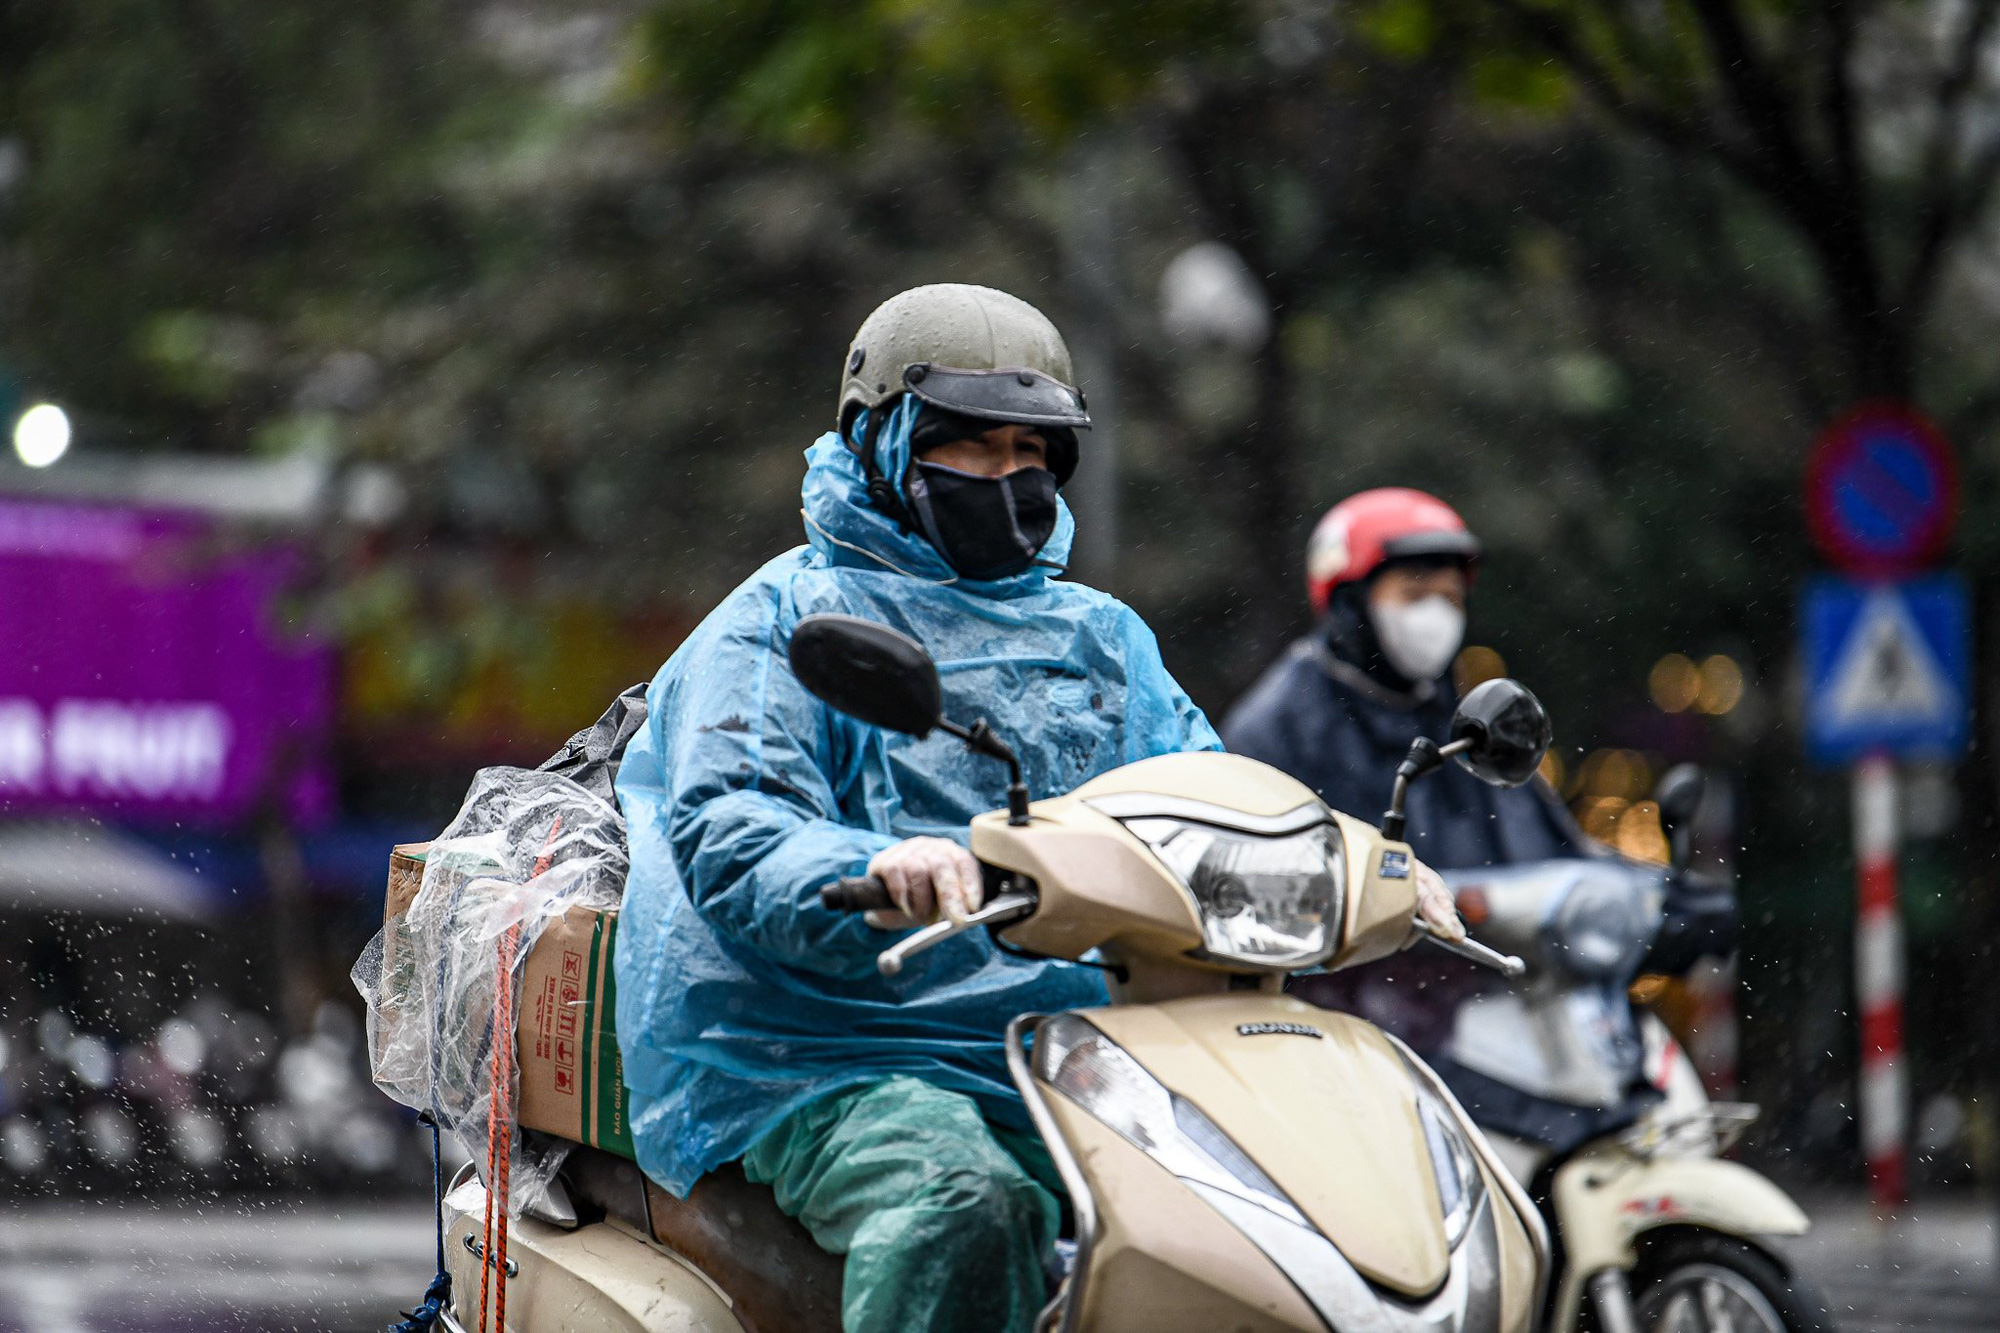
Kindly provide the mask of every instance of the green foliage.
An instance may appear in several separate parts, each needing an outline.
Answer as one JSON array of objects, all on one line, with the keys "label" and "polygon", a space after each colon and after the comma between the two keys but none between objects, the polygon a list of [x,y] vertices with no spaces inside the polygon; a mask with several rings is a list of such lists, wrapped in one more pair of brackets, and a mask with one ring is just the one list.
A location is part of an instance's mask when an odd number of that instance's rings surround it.
[{"label": "green foliage", "polygon": [[805,0],[696,0],[657,6],[642,27],[648,72],[699,122],[721,122],[764,143],[799,149],[861,146],[906,116],[956,139],[997,140],[1025,133],[1032,142],[1050,144],[1139,101],[1180,62],[1228,63],[1246,45],[1253,31],[1253,7],[1216,0],[1078,5],[1059,0],[833,0],[828,4]]},{"label": "green foliage", "polygon": [[[1737,14],[1820,189],[1842,178],[1828,119],[1839,14],[1867,18],[1868,56],[1928,78],[1951,53],[1930,23],[1974,7],[1760,0],[1350,0],[1335,7],[1213,0],[656,0],[629,31],[541,0],[479,11],[400,0],[324,5],[102,0],[0,8],[0,150],[19,145],[28,169],[0,198],[0,361],[88,423],[77,454],[107,445],[364,455],[396,464],[412,499],[401,528],[348,550],[332,606],[349,645],[349,699],[411,737],[438,711],[466,742],[506,731],[517,756],[581,723],[755,565],[798,539],[799,452],[828,422],[844,339],[873,303],[910,282],[970,279],[1016,290],[1098,344],[1097,376],[1114,380],[1123,550],[1090,573],[1145,613],[1196,699],[1220,714],[1299,623],[1303,534],[1322,507],[1368,484],[1420,485],[1458,504],[1488,544],[1472,631],[1549,700],[1565,748],[1627,743],[1741,769],[1753,913],[1769,873],[1833,844],[1837,794],[1801,775],[1779,685],[1791,671],[1793,586],[1810,564],[1796,502],[1798,462],[1821,421],[1857,387],[1832,281],[1842,249],[1799,219],[1860,219],[1889,278],[1906,272],[1939,197],[1931,158],[1894,134],[1870,140],[1871,189],[1807,210],[1783,190],[1701,16]],[[1188,245],[1218,239],[1239,251],[1276,311],[1270,345],[1245,353],[1172,336],[1157,316],[1161,273]],[[1923,391],[1946,404],[1982,394],[1997,334],[1987,259],[1966,253],[1922,338]],[[1733,653],[1750,674],[1750,701],[1724,720],[1664,719],[1645,699],[1646,670],[1665,651]],[[1966,560],[1976,574],[2000,561],[2000,436],[1967,426]],[[1889,295],[1871,308],[1917,328],[1928,305]]]},{"label": "green foliage", "polygon": [[[1379,54],[1405,60],[1431,55],[1447,44],[1463,50],[1471,91],[1487,103],[1541,112],[1561,111],[1580,94],[1593,90],[1608,96],[1644,96],[1685,107],[1714,89],[1713,53],[1705,44],[1692,0],[1667,0],[1642,8],[1606,0],[1485,0],[1473,5],[1445,0],[1359,0],[1353,21],[1353,30]],[[1756,31],[1780,47],[1798,44],[1811,17],[1798,6],[1751,1],[1731,6]]]},{"label": "green foliage", "polygon": [[255,322],[292,311],[301,299],[365,300],[435,283],[454,238],[439,234],[426,168],[443,137],[454,105],[471,97],[436,58],[463,45],[443,13],[407,0],[366,0],[343,6],[268,6],[244,0],[208,0],[165,6],[131,0],[77,6],[12,8],[0,20],[0,42],[20,63],[0,104],[0,133],[21,145],[28,170],[0,211],[16,303],[0,344],[34,379],[132,424],[137,444],[185,407],[211,408],[228,398],[254,398],[276,348],[251,346],[268,335]]},{"label": "green foliage", "polygon": [[1561,115],[1574,105],[1576,91],[1574,81],[1546,56],[1511,50],[1482,51],[1470,64],[1469,86],[1479,102],[1545,116]]},{"label": "green foliage", "polygon": [[1411,61],[1431,55],[1435,49],[1443,23],[1435,6],[1427,0],[1377,0],[1358,8],[1352,23],[1353,31],[1381,54],[1397,60]]}]

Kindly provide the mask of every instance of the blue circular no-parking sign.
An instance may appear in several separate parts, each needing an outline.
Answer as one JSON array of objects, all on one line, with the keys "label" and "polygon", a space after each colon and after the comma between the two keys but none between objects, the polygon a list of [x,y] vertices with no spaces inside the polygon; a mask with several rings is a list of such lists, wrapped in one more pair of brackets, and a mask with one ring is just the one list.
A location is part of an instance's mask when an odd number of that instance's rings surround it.
[{"label": "blue circular no-parking sign", "polygon": [[1941,554],[1951,534],[1957,511],[1957,474],[1950,447],[1936,427],[1916,409],[1894,402],[1873,402],[1856,407],[1832,424],[1820,437],[1808,465],[1806,480],[1807,509],[1813,538],[1826,559],[1845,572],[1866,577],[1895,577],[1927,568]]}]

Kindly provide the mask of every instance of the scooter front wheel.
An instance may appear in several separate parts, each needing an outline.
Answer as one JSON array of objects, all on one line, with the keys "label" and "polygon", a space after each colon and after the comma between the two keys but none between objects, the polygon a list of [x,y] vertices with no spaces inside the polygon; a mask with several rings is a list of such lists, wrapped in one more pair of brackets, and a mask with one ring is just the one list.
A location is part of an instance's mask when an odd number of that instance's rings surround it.
[{"label": "scooter front wheel", "polygon": [[1633,1276],[1634,1308],[1638,1333],[1832,1333],[1834,1326],[1826,1300],[1810,1282],[1784,1268],[1768,1253],[1735,1238],[1701,1231],[1662,1234],[1650,1244]]}]

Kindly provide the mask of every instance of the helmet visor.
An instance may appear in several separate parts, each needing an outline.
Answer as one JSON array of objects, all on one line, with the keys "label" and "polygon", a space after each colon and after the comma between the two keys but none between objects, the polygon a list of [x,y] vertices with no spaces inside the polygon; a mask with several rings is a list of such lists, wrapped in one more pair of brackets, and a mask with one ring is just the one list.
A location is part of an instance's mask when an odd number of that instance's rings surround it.
[{"label": "helmet visor", "polygon": [[967,370],[916,362],[905,369],[904,380],[907,389],[928,404],[987,420],[1085,430],[1091,425],[1082,393],[1043,372],[1022,368],[987,370]]},{"label": "helmet visor", "polygon": [[1417,560],[1422,559],[1463,561],[1468,563],[1478,559],[1482,552],[1481,544],[1468,532],[1460,530],[1436,529],[1407,534],[1383,542],[1384,561]]}]

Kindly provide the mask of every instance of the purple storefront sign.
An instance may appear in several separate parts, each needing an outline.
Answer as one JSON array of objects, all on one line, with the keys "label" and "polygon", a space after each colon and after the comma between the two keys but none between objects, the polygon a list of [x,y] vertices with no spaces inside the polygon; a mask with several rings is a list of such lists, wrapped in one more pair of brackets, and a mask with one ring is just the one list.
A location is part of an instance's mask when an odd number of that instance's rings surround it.
[{"label": "purple storefront sign", "polygon": [[273,808],[302,823],[325,819],[333,804],[327,745],[334,685],[332,656],[326,646],[296,639],[278,623],[277,602],[301,562],[294,547],[232,544],[207,521],[187,514],[0,499],[0,814],[90,814],[148,822],[235,823]]}]

